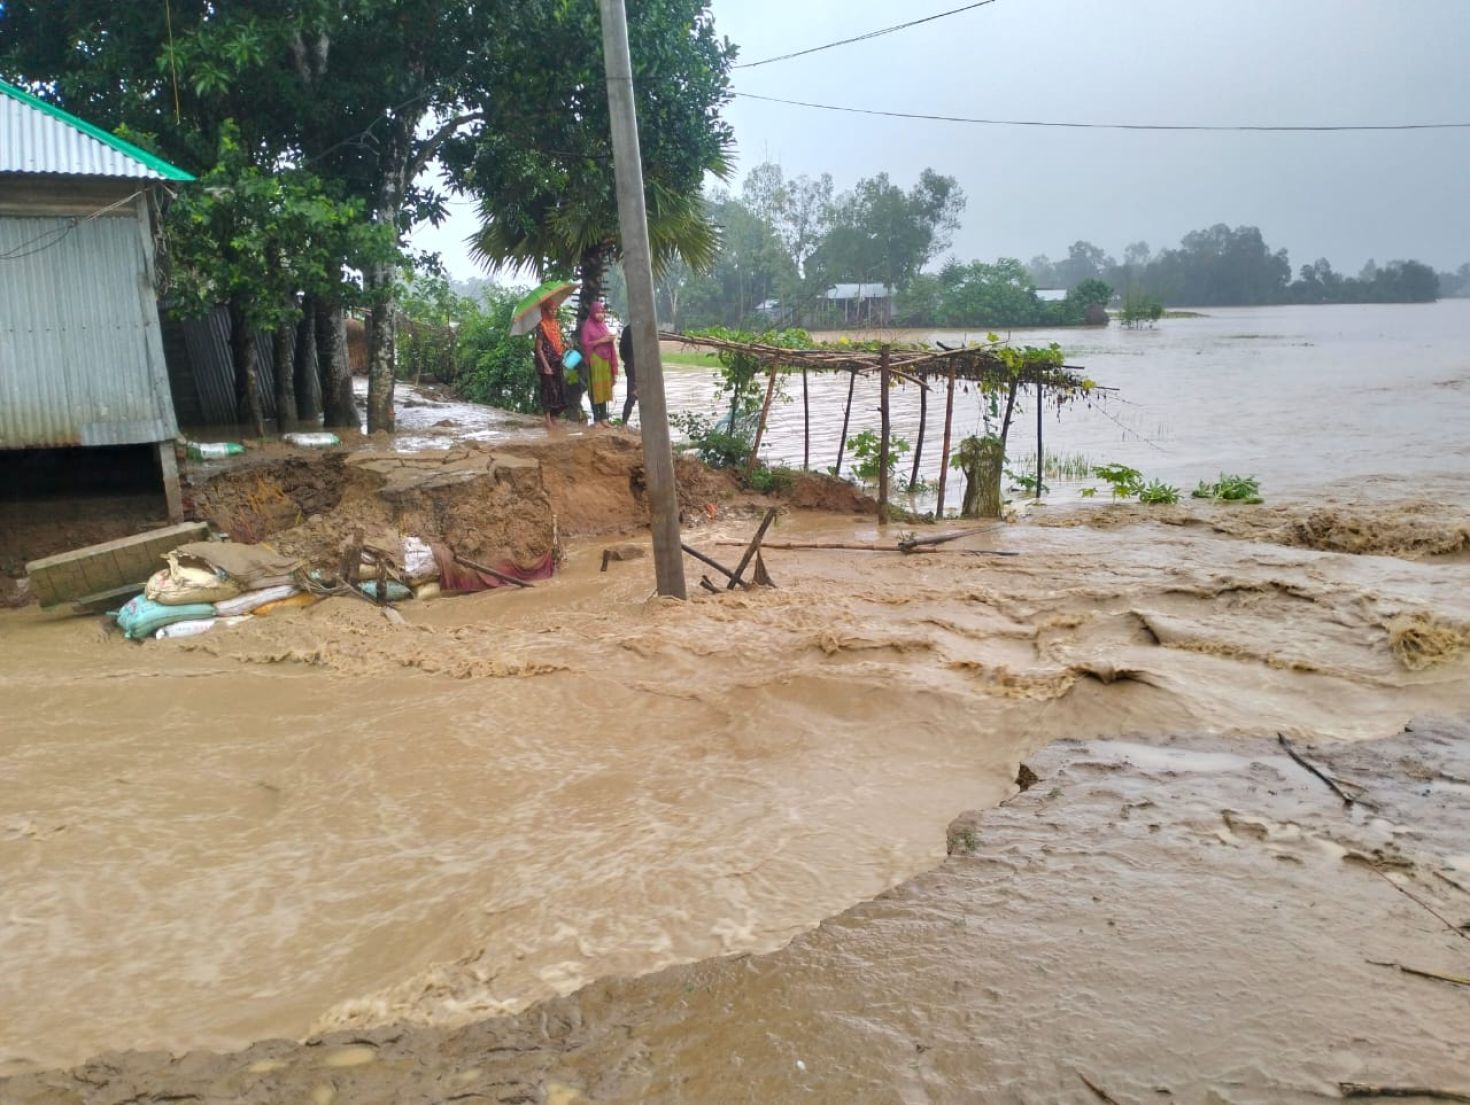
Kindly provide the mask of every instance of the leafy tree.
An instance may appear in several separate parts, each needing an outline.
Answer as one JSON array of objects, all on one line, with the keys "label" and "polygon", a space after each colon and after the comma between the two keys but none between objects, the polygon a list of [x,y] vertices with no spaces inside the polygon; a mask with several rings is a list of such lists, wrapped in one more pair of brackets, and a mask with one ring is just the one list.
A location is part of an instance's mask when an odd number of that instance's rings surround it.
[{"label": "leafy tree", "polygon": [[1098,278],[1108,269],[1116,264],[1102,249],[1087,241],[1076,241],[1069,249],[1068,257],[1054,266],[1057,286],[1070,289],[1087,280]]},{"label": "leafy tree", "polygon": [[456,344],[457,386],[460,393],[472,401],[527,414],[538,412],[538,381],[532,355],[532,336],[512,337],[509,332],[511,317],[520,292],[491,287],[486,293],[483,307],[472,304],[461,318]]},{"label": "leafy tree", "polygon": [[[344,255],[366,264],[393,253],[392,242],[361,220],[361,205],[355,201],[337,202],[324,193],[319,182],[303,172],[267,173],[253,165],[238,144],[233,126],[223,127],[219,160],[196,184],[182,189],[167,215],[171,289],[178,313],[199,316],[222,302],[229,307],[238,419],[257,437],[265,432],[256,381],[256,335],[293,325],[300,316],[294,297],[299,289],[320,291],[337,281],[332,271]],[[292,365],[278,364],[278,383],[291,377]],[[295,411],[279,411],[284,423],[294,419]]]},{"label": "leafy tree", "polygon": [[[602,295],[607,267],[621,257],[621,251],[598,9],[587,0],[530,0],[537,16],[536,30],[513,78],[475,102],[475,128],[446,140],[442,157],[451,181],[479,199],[482,225],[472,247],[483,262],[544,276],[575,271],[582,283],[581,312]],[[630,5],[631,45],[651,244],[659,270],[679,255],[696,268],[712,263],[719,242],[698,190],[706,173],[726,175],[733,134],[717,113],[729,97],[728,75],[735,48],[716,34],[705,0],[638,0]]]},{"label": "leafy tree", "polygon": [[966,200],[955,180],[925,168],[915,186],[906,193],[884,173],[859,181],[854,189],[834,202],[830,227],[810,259],[818,276],[827,284],[845,281],[883,283],[893,288],[905,284],[948,245]]}]

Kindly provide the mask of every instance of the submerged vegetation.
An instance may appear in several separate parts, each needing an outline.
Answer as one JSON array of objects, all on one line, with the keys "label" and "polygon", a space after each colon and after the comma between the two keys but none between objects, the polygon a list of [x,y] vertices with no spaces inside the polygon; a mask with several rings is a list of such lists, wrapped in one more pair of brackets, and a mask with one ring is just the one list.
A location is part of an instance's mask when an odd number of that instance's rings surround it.
[{"label": "submerged vegetation", "polygon": [[1192,493],[1192,497],[1196,498],[1253,504],[1261,504],[1259,481],[1253,476],[1243,476],[1221,473],[1218,480],[1213,483],[1202,481]]}]

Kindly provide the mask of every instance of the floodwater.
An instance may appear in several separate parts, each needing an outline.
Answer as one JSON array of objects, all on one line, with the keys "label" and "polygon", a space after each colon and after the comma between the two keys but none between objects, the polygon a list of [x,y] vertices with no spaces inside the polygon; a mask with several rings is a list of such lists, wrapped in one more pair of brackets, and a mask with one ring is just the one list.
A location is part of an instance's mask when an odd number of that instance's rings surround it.
[{"label": "floodwater", "polygon": [[[0,1073],[77,1061],[104,1049],[238,1047],[254,1039],[402,1022],[454,1024],[512,1010],[600,979],[733,952],[765,951],[938,862],[952,816],[1005,798],[1018,760],[1053,740],[1172,732],[1356,740],[1388,736],[1417,714],[1469,712],[1470,583],[1464,426],[1470,425],[1470,302],[1425,308],[1274,309],[1164,322],[1156,333],[1069,332],[1090,375],[1124,391],[1139,439],[1106,420],[1064,417],[1056,446],[1139,463],[1147,474],[1187,482],[1225,468],[1261,475],[1268,506],[1061,509],[929,555],[769,552],[776,591],[698,596],[685,606],[652,601],[648,559],[599,569],[600,543],[575,544],[565,574],[549,586],[406,607],[409,626],[390,627],[368,606],[340,600],[189,641],[125,644],[89,621],[25,610],[0,619]],[[822,515],[783,520],[770,540],[875,541],[872,523]],[[726,521],[696,536],[709,552],[749,534],[749,521]],[[694,402],[708,374],[671,372],[670,393]],[[772,448],[790,449],[792,406],[784,406]]]},{"label": "floodwater", "polygon": [[[1082,455],[1094,465],[1122,463],[1187,490],[1223,471],[1257,475],[1269,493],[1299,495],[1398,480],[1406,492],[1423,485],[1432,495],[1470,467],[1470,298],[1425,305],[1211,308],[1206,317],[1162,320],[1154,329],[1076,328],[1010,331],[1015,345],[1060,344],[1069,362],[1117,394],[1086,405],[1046,406],[1042,430],[1046,452]],[[842,374],[810,374],[811,467],[825,470],[836,461],[848,381]],[[800,466],[803,458],[803,413],[800,376],[789,376],[784,381],[785,402],[774,405],[763,455],[770,462]],[[674,367],[667,378],[671,410],[713,410],[711,372]],[[945,398],[942,386],[930,394],[921,479],[937,480]],[[914,443],[919,435],[918,388],[896,385],[891,396],[894,432]],[[850,434],[879,427],[877,381],[863,378],[856,385]],[[1036,451],[1035,403],[1025,397],[1009,441],[1012,465]],[[983,331],[874,331],[861,337],[955,344],[986,339]],[[956,397],[953,439],[983,431],[979,397],[962,391]],[[908,480],[912,454],[900,460],[898,472]]]}]

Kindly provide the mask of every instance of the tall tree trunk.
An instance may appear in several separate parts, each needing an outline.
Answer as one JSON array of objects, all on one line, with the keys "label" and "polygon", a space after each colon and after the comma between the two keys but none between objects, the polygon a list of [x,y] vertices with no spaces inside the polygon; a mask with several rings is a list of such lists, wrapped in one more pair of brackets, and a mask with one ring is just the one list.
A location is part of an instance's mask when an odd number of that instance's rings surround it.
[{"label": "tall tree trunk", "polygon": [[341,303],[323,296],[316,301],[316,330],[319,370],[322,383],[322,401],[325,427],[358,429],[361,425],[352,389],[352,381],[347,357],[344,313]]},{"label": "tall tree trunk", "polygon": [[585,250],[580,260],[578,273],[581,284],[577,317],[577,328],[588,316],[592,304],[604,298],[606,273],[608,263],[608,247],[603,243]]},{"label": "tall tree trunk", "polygon": [[322,391],[318,368],[316,317],[315,297],[307,296],[303,305],[303,316],[298,324],[295,357],[295,388],[298,420],[315,424],[322,417]]},{"label": "tall tree trunk", "polygon": [[246,435],[257,438],[264,436],[264,417],[257,384],[257,364],[255,334],[246,317],[243,301],[237,298],[229,303],[231,327],[230,343],[235,385],[236,417]]},{"label": "tall tree trunk", "polygon": [[281,432],[291,429],[298,420],[295,381],[295,354],[297,335],[295,324],[285,323],[277,329],[273,337],[274,391],[278,427]]},{"label": "tall tree trunk", "polygon": [[396,305],[393,293],[395,276],[392,266],[385,263],[375,263],[369,267],[365,282],[375,297],[368,324],[368,369],[369,381],[367,423],[369,433],[392,432],[395,424],[393,398],[396,337]]}]

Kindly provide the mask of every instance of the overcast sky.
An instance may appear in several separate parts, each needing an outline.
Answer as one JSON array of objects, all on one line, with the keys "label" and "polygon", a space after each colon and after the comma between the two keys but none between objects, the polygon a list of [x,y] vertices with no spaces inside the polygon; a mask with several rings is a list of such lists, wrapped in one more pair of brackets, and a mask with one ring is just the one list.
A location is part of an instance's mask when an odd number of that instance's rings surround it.
[{"label": "overcast sky", "polygon": [[[877,39],[733,74],[737,91],[857,107],[936,114],[1085,122],[1209,124],[1334,124],[1470,122],[1470,1],[1458,0],[998,0],[986,6]],[[1217,222],[1258,225],[1273,248],[1288,247],[1294,269],[1323,255],[1350,274],[1368,259],[1418,258],[1445,270],[1470,260],[1470,130],[1306,134],[1156,133],[996,127],[839,114],[736,98],[726,111],[738,143],[737,179],[760,160],[777,160],[789,175],[831,172],[839,190],[882,170],[907,187],[926,165],[957,178],[969,201],[951,251],[962,258],[1061,256],[1080,237],[1118,255],[1129,241],[1174,246],[1185,232]],[[754,61],[960,6],[965,0],[712,0],[718,29],[740,46],[740,61]],[[440,250],[453,276],[475,275],[462,243],[474,227],[473,206],[461,201],[447,226],[415,235],[417,246]]]}]

